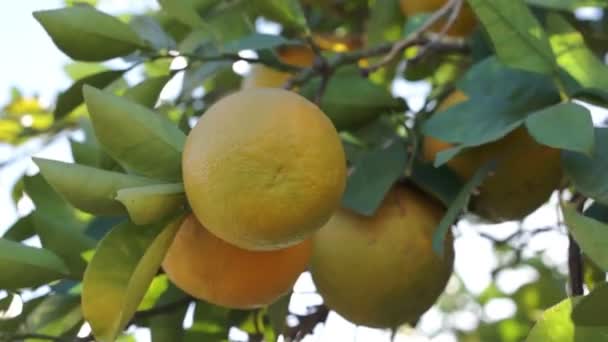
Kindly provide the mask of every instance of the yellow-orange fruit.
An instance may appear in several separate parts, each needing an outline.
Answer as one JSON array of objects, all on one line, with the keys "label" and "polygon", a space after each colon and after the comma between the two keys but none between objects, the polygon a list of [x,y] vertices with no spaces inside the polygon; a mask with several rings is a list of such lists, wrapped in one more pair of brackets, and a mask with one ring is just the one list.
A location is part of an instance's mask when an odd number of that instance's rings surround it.
[{"label": "yellow-orange fruit", "polygon": [[[487,178],[479,189],[479,195],[473,197],[472,210],[481,217],[491,221],[498,222],[521,219],[537,209],[541,205],[548,200],[552,192],[559,187],[562,177],[560,154],[559,150],[538,144],[527,132],[525,128],[521,127],[516,129],[497,141],[469,149],[450,160],[447,164],[461,179],[465,181],[471,178],[477,169],[491,160],[496,160],[498,164],[495,173]],[[423,145],[423,155],[426,160],[431,161],[435,159],[437,153],[453,146],[452,145],[426,135]],[[460,91],[455,91],[446,98],[439,108],[437,115],[442,115],[441,111],[451,106],[466,100],[467,96]]]},{"label": "yellow-orange fruit", "polygon": [[[464,1],[457,18],[453,24],[445,34],[452,36],[468,36],[473,32],[477,25],[477,21],[474,13],[468,4]],[[446,4],[447,0],[400,0],[402,12],[408,17],[423,13],[430,13],[438,10]],[[446,22],[446,19],[441,19],[438,23],[431,27],[432,31],[437,32],[441,31]]]},{"label": "yellow-orange fruit", "polygon": [[389,193],[373,217],[366,217],[344,209],[338,211],[323,228],[313,236],[313,255],[311,261],[311,273],[317,289],[328,306],[353,323],[380,328],[392,328],[404,323],[414,321],[431,306],[442,292],[452,272],[454,255],[452,234],[445,241],[445,256],[441,257],[432,250],[433,235],[445,211],[443,207],[418,189],[408,186],[396,186]]},{"label": "yellow-orange fruit", "polygon": [[316,105],[296,93],[277,88],[256,88],[239,91],[220,100],[211,106],[202,116],[187,138],[182,159],[183,177],[186,195],[196,216],[209,231],[228,242],[242,248],[252,250],[267,250],[283,248],[297,243],[307,238],[327,221],[340,202],[346,183],[346,164],[344,150],[337,132],[331,122]]},{"label": "yellow-orange fruit", "polygon": [[299,276],[308,265],[311,252],[311,244],[310,239],[286,249],[271,251],[247,251],[231,245],[216,237],[203,227],[194,216],[190,215],[184,221],[179,229],[162,265],[170,280],[185,292],[199,299],[226,307],[243,309],[259,307],[272,303],[291,288]]},{"label": "yellow-orange fruit", "polygon": [[[282,87],[293,75],[288,72],[279,71],[261,64],[255,64],[251,66],[250,73],[243,79],[242,86],[243,89],[263,87]],[[315,56],[313,51],[309,47],[303,46],[289,46],[278,49],[277,53],[281,62],[287,64],[299,67],[308,67],[312,65]]]}]

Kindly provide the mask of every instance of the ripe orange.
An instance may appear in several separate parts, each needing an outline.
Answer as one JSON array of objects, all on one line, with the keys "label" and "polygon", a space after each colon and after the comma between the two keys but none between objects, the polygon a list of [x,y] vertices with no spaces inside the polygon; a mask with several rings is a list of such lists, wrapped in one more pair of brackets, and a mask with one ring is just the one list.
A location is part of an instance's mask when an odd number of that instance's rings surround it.
[{"label": "ripe orange", "polygon": [[283,248],[304,240],[325,223],[339,204],[345,187],[346,175],[345,153],[339,137],[332,123],[317,106],[296,93],[276,88],[256,88],[239,91],[218,101],[207,110],[187,137],[182,160],[183,177],[187,198],[196,216],[209,231],[228,242],[245,249],[254,250],[267,250]]},{"label": "ripe orange", "polygon": [[[452,36],[468,36],[473,32],[477,25],[477,21],[474,13],[468,4],[464,1],[457,18],[451,27],[447,30],[447,35]],[[448,0],[400,0],[402,12],[408,17],[423,13],[431,13],[440,9]],[[449,15],[449,14],[431,28],[432,31],[439,32],[443,27]]]},{"label": "ripe orange", "polygon": [[311,272],[318,291],[330,308],[354,323],[379,328],[393,328],[403,323],[414,321],[432,305],[443,290],[452,272],[454,253],[451,233],[445,241],[445,259],[432,251],[432,237],[444,213],[444,208],[419,190],[409,186],[396,186],[391,190],[374,216],[370,217],[362,216],[345,209],[338,211],[323,228],[313,236],[313,255],[311,261]]},{"label": "ripe orange", "polygon": [[216,237],[204,228],[193,215],[189,215],[182,224],[162,264],[163,268],[172,282],[187,293],[197,298],[222,306],[241,309],[260,307],[272,303],[291,288],[301,273],[307,267],[311,252],[310,239],[283,250],[252,252],[231,245]]},{"label": "ripe orange", "polygon": [[[469,149],[450,160],[447,164],[460,178],[466,181],[471,178],[477,169],[494,158],[499,163],[495,174],[487,178],[481,186],[479,195],[474,197],[472,203],[473,212],[488,220],[496,222],[521,219],[531,213],[548,200],[552,192],[559,187],[562,176],[559,150],[538,144],[527,132],[525,128],[520,127],[497,141]],[[437,153],[453,145],[428,136],[424,138],[423,151],[424,158],[430,161],[434,160]],[[437,115],[442,115],[441,111],[451,106],[466,100],[467,96],[460,91],[455,91],[446,98],[439,108]]]}]

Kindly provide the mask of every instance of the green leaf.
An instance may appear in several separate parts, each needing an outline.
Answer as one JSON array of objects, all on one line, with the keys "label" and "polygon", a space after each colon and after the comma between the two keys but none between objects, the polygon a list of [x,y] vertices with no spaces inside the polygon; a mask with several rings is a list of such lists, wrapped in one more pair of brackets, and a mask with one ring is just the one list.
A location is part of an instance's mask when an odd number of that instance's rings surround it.
[{"label": "green leaf", "polygon": [[369,151],[358,160],[348,178],[346,189],[343,196],[342,205],[359,213],[368,216],[372,216],[381,204],[386,194],[390,189],[398,178],[403,175],[406,167],[407,159],[407,153],[405,145],[400,140],[394,140],[390,145]]},{"label": "green leaf", "polygon": [[67,267],[59,257],[50,251],[45,249],[31,247],[12,241],[1,238],[0,241],[0,272],[3,276],[0,279],[0,288],[9,290],[22,288],[39,286],[58,279],[64,278],[69,272]]},{"label": "green leaf", "polygon": [[58,193],[73,205],[81,210],[98,215],[118,215],[125,214],[126,210],[115,198],[119,189],[155,184],[159,184],[159,181],[138,176],[103,170],[81,165],[66,163],[47,159],[33,158],[44,177]]},{"label": "green leaf", "polygon": [[82,307],[85,317],[89,323],[96,338],[103,342],[114,341],[134,314],[150,283],[156,274],[164,257],[183,218],[181,217],[172,221],[169,225],[161,224],[145,226],[137,226],[129,222],[118,225],[101,241],[84,275],[82,295]]},{"label": "green leaf", "polygon": [[110,71],[105,71],[82,78],[77,81],[65,91],[60,94],[57,99],[57,102],[54,113],[55,119],[60,119],[67,115],[83,103],[82,87],[86,84],[98,88],[102,89],[121,77],[126,70],[112,70]]},{"label": "green leaf", "polygon": [[229,329],[228,322],[228,316],[231,311],[223,307],[202,301],[197,301],[196,303],[191,331],[196,331],[200,332],[221,334],[224,340],[227,337]]},{"label": "green leaf", "polygon": [[185,135],[171,122],[166,118],[142,106],[115,95],[84,85],[84,97],[89,110],[97,138],[110,156],[120,163],[123,167],[149,177],[172,181],[181,179],[181,154],[185,140]]},{"label": "green leaf", "polygon": [[284,332],[287,326],[287,316],[289,313],[289,305],[292,293],[290,292],[280,298],[268,307],[268,314],[270,321],[270,323],[276,334],[277,337]]},{"label": "green leaf", "polygon": [[584,215],[591,218],[604,223],[608,223],[608,206],[602,204],[597,202],[594,202],[589,208],[584,211]]},{"label": "green leaf", "polygon": [[[361,77],[357,70],[352,69],[339,72],[331,78],[327,85],[320,104],[320,107],[323,111],[331,120],[338,130],[349,129],[359,127],[368,123],[379,117],[380,115],[392,112],[400,112],[405,110],[405,103],[400,99],[394,98],[386,88],[373,83],[368,79]],[[317,90],[320,85],[320,79],[315,79],[302,88],[302,95],[313,100],[316,96]]]},{"label": "green leaf", "polygon": [[542,75],[535,74],[506,67],[495,58],[488,58],[475,66],[466,74],[459,84],[459,88],[467,94],[468,100],[450,107],[446,110],[433,114],[423,125],[423,133],[447,142],[462,144],[461,148],[481,145],[501,138],[522,124],[523,120],[531,113],[560,101],[559,96],[554,87],[551,79]]},{"label": "green leaf", "polygon": [[608,302],[608,282],[600,285],[587,295],[581,298],[572,311],[572,320],[576,325],[589,326],[608,326],[608,318],[605,314],[606,303]]},{"label": "green leaf", "polygon": [[447,166],[437,167],[427,163],[415,162],[413,168],[411,177],[409,178],[412,182],[425,191],[425,193],[430,194],[439,200],[447,207],[455,200],[463,184],[455,173],[448,168]]},{"label": "green leaf", "polygon": [[585,195],[594,199],[601,203],[608,205],[608,181],[605,176],[608,169],[608,149],[604,148],[608,145],[608,128],[595,128],[594,136],[595,138],[594,146],[596,147],[590,157],[575,152],[567,151],[562,151],[562,163],[565,173],[572,182],[576,189]]},{"label": "green leaf", "polygon": [[129,23],[133,30],[150,46],[159,51],[164,50],[174,50],[176,47],[176,42],[153,17],[141,15],[143,16],[135,16]]},{"label": "green leaf", "polygon": [[131,28],[130,26],[111,16],[97,10],[90,6],[75,6],[67,8],[34,12],[34,16],[52,38],[57,47],[73,59],[87,61],[101,61],[130,54],[139,48],[146,48],[147,46]]},{"label": "green leaf", "polygon": [[206,27],[206,25],[202,18],[199,16],[196,10],[195,1],[193,0],[176,1],[172,0],[159,0],[158,2],[164,11],[182,23],[195,28],[202,28]]},{"label": "green leaf", "polygon": [[507,65],[532,72],[551,74],[556,70],[555,58],[545,32],[540,24],[522,0],[468,0],[469,3],[487,31],[492,41],[499,59]]},{"label": "green leaf", "polygon": [[565,204],[561,204],[565,222],[571,233],[580,246],[583,252],[605,271],[608,271],[608,251],[605,247],[608,242],[608,225],[605,224],[588,217],[579,214],[573,206]]},{"label": "green leaf", "polygon": [[574,10],[581,7],[608,7],[608,1],[604,0],[525,0],[528,4],[545,8],[559,10]]},{"label": "green leaf", "polygon": [[232,63],[225,61],[214,61],[202,63],[193,64],[192,68],[187,69],[184,74],[183,82],[182,87],[182,94],[189,96],[195,88],[202,86],[204,81],[210,77],[216,74],[226,67],[231,67]]},{"label": "green leaf", "polygon": [[282,45],[297,44],[300,42],[294,40],[290,40],[280,35],[276,35],[257,33],[253,33],[243,37],[235,41],[230,41],[224,46],[223,51],[229,53],[237,53],[242,50],[258,50],[271,49]]},{"label": "green leaf", "polygon": [[[156,315],[148,319],[147,325],[150,329],[152,341],[168,342],[177,341],[182,341],[181,337],[183,336],[183,323],[188,306],[188,304],[184,304],[182,307]],[[187,296],[171,283],[168,288],[161,296],[156,304],[158,306],[164,306],[181,301]]]},{"label": "green leaf", "polygon": [[100,63],[96,63],[82,62],[75,61],[65,65],[64,70],[69,77],[74,81],[96,74],[106,71],[110,70],[104,65]]},{"label": "green leaf", "polygon": [[30,195],[37,209],[32,213],[32,221],[35,231],[40,238],[43,247],[55,253],[62,258],[70,271],[70,275],[77,279],[81,278],[83,272],[86,265],[85,261],[80,255],[85,251],[91,249],[94,245],[94,241],[84,234],[84,223],[77,218],[75,210],[57,194],[45,180],[39,174],[32,177],[28,177],[24,178],[26,192]]},{"label": "green leaf", "polygon": [[586,45],[584,36],[572,26],[562,16],[555,14],[549,14],[547,17],[547,24],[549,28],[551,44],[557,59],[558,64],[570,74],[582,87],[601,90],[608,89],[608,68]]},{"label": "green leaf", "polygon": [[376,0],[370,8],[370,12],[369,19],[367,23],[367,40],[369,45],[372,46],[389,41],[395,41],[401,38],[404,21],[404,17],[399,6],[399,2],[392,0]]},{"label": "green leaf", "polygon": [[19,331],[23,325],[29,314],[47,297],[41,296],[30,300],[26,302],[24,302],[22,297],[21,300],[23,304],[21,312],[19,315],[13,318],[7,319],[6,318],[0,319],[0,332]]},{"label": "green leaf", "polygon": [[538,143],[557,148],[583,153],[587,155],[592,155],[594,148],[594,129],[591,114],[588,109],[575,103],[569,103],[558,104],[533,113],[528,116],[525,121],[526,128],[530,134]]},{"label": "green leaf", "polygon": [[298,0],[255,0],[251,2],[256,9],[259,10],[261,15],[280,23],[288,28],[297,30],[303,32],[308,32],[308,29],[305,16]]},{"label": "green leaf", "polygon": [[146,107],[150,108],[154,107],[162,90],[167,83],[171,78],[170,76],[162,76],[156,77],[148,78],[131,88],[127,89],[123,96],[125,98],[138,103]]},{"label": "green leaf", "polygon": [[176,184],[159,184],[128,188],[119,189],[115,198],[126,207],[130,217],[133,222],[138,225],[149,224],[156,222],[171,214],[184,205],[186,201],[183,184],[180,183]]},{"label": "green leaf", "polygon": [[19,218],[2,236],[2,238],[18,242],[30,238],[36,234],[32,219],[32,215],[31,213],[26,216]]},{"label": "green leaf", "polygon": [[575,325],[571,318],[571,314],[574,306],[580,301],[580,297],[576,298],[570,298],[566,299],[545,311],[530,332],[525,342],[604,342],[608,341],[608,327],[588,327]]},{"label": "green leaf", "polygon": [[50,336],[61,336],[75,328],[82,320],[82,314],[80,306],[80,296],[68,295],[51,295],[43,299],[27,317],[24,327],[27,331]]},{"label": "green leaf", "polygon": [[447,210],[439,224],[434,234],[432,243],[433,249],[438,255],[442,256],[444,255],[445,239],[451,226],[455,223],[457,218],[468,206],[471,195],[476,188],[478,188],[489,174],[496,166],[496,162],[490,162],[479,168],[470,180],[465,184],[464,184],[454,200],[450,204]]}]

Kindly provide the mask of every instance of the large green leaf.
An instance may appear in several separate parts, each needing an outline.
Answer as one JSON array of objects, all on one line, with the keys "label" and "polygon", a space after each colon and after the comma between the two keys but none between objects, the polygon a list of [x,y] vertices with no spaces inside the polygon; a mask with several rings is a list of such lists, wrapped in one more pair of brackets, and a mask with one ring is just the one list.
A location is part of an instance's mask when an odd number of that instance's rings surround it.
[{"label": "large green leaf", "polygon": [[90,6],[79,5],[67,8],[34,12],[34,17],[39,21],[55,43],[61,50],[73,59],[88,61],[100,61],[129,54],[139,48],[147,48],[145,42],[132,30],[130,26],[111,16],[97,10]]},{"label": "large green leaf", "polygon": [[463,184],[456,174],[446,166],[436,167],[428,163],[423,163],[416,161],[413,166],[412,173],[409,179],[415,184],[426,192],[439,200],[447,207],[455,200]]},{"label": "large green leaf", "polygon": [[54,113],[56,119],[59,119],[67,115],[83,103],[82,87],[85,84],[102,89],[121,77],[126,70],[113,70],[109,71],[103,71],[80,79],[74,83],[65,91],[60,94],[57,99],[57,102]]},{"label": "large green leaf", "polygon": [[507,65],[528,71],[549,74],[553,73],[556,68],[555,58],[548,40],[543,28],[522,0],[467,0],[488,33],[500,60]]},{"label": "large green leaf", "polygon": [[110,156],[116,160],[127,169],[149,177],[167,180],[179,180],[181,176],[181,154],[185,140],[185,135],[171,122],[166,118],[142,106],[115,95],[85,85],[84,90],[85,101],[89,110],[97,138]]},{"label": "large green leaf", "polygon": [[590,155],[594,152],[594,129],[591,114],[588,109],[575,103],[561,103],[530,114],[525,120],[525,124],[529,133],[538,143],[557,148],[578,152]]},{"label": "large green leaf", "polygon": [[26,246],[16,242],[4,239],[0,239],[0,273],[3,275],[0,278],[0,289],[17,289],[27,287],[33,287],[45,284],[49,282],[63,278],[70,272],[64,262],[54,253],[45,249]]},{"label": "large green leaf", "polygon": [[159,184],[159,181],[138,176],[108,171],[81,165],[67,163],[46,159],[34,158],[35,163],[39,166],[42,174],[55,190],[77,208],[98,215],[121,215],[126,213],[125,207],[115,198],[119,189],[155,184]]},{"label": "large green leaf", "polygon": [[2,238],[14,241],[22,241],[31,237],[36,234],[31,213],[27,215],[18,219],[2,236]]},{"label": "large green leaf", "polygon": [[135,32],[149,45],[153,47],[157,50],[172,50],[176,48],[176,42],[153,17],[141,15],[143,16],[135,16],[129,23]]},{"label": "large green leaf", "polygon": [[562,208],[564,219],[571,233],[580,246],[583,252],[605,271],[608,271],[608,249],[605,248],[608,243],[608,225],[585,216],[578,213],[574,207],[563,203]]},{"label": "large green leaf", "polygon": [[562,163],[566,174],[578,191],[604,204],[608,204],[608,180],[606,177],[606,170],[608,170],[608,149],[604,147],[608,146],[608,128],[596,128],[594,134],[595,140],[594,144],[595,148],[591,156],[589,157],[580,153],[565,151],[562,154]]},{"label": "large green leaf", "polygon": [[530,332],[525,342],[604,342],[608,341],[608,327],[588,327],[575,325],[571,318],[571,313],[574,306],[580,301],[580,298],[569,298],[564,300],[558,304],[545,311]]},{"label": "large green leaf", "polygon": [[556,14],[549,14],[547,18],[547,24],[549,28],[551,44],[557,59],[558,64],[570,74],[582,87],[601,90],[608,89],[608,68],[586,45],[584,36],[572,26],[563,18]]},{"label": "large green leaf", "polygon": [[[333,76],[328,83],[319,106],[331,120],[338,130],[350,129],[358,127],[370,122],[379,117],[380,115],[392,112],[401,112],[405,110],[405,103],[400,99],[394,98],[386,88],[373,83],[369,80],[362,77],[357,70],[352,69],[342,71]],[[310,99],[314,99],[317,93],[317,90],[320,85],[320,80],[316,79],[308,83],[302,90],[302,95]]]},{"label": "large green leaf", "polygon": [[574,308],[572,312],[572,319],[576,325],[591,326],[608,326],[608,318],[605,314],[606,303],[608,302],[608,283],[604,283],[596,288],[587,295],[583,297]]},{"label": "large green leaf", "polygon": [[509,68],[494,58],[489,58],[477,64],[469,71],[459,83],[459,87],[465,92],[469,99],[432,116],[423,124],[423,133],[440,139],[447,142],[458,143],[463,147],[475,146],[498,140],[522,124],[525,118],[533,112],[559,102],[559,96],[554,87],[551,79],[545,76]]},{"label": "large green leaf", "polygon": [[43,247],[59,255],[68,267],[72,278],[80,279],[87,263],[80,255],[94,246],[94,241],[84,234],[85,224],[77,217],[74,209],[56,193],[48,183],[39,175],[24,178],[25,189],[37,208],[32,214],[32,220],[35,230],[41,241]]},{"label": "large green leaf", "polygon": [[381,204],[386,194],[390,189],[398,178],[403,175],[406,167],[407,159],[407,151],[405,146],[402,141],[394,140],[390,145],[371,150],[363,155],[354,166],[348,177],[347,184],[342,200],[342,205],[363,215],[372,216]]},{"label": "large green leaf", "polygon": [[125,188],[118,190],[116,199],[126,207],[130,217],[134,223],[139,225],[155,223],[169,215],[185,205],[186,201],[183,184],[180,183],[176,184],[159,184]]},{"label": "large green leaf", "polygon": [[101,342],[113,341],[123,329],[135,312],[149,285],[156,274],[165,255],[182,221],[182,217],[174,220],[168,225],[162,223],[148,226],[137,226],[129,222],[118,225],[101,241],[84,275],[82,295],[82,308],[85,316],[91,327],[96,338]]},{"label": "large green leaf", "polygon": [[155,105],[162,90],[169,80],[170,80],[170,76],[162,76],[156,77],[148,78],[136,85],[130,88],[125,92],[123,96],[128,99],[138,103],[149,108],[153,108]]},{"label": "large green leaf", "polygon": [[[206,27],[206,24],[198,14],[196,10],[197,7],[196,0],[185,0],[181,1],[165,0],[158,0],[159,3],[164,11],[182,23],[195,28],[202,28]],[[209,3],[213,3],[213,0],[206,0],[205,2]]]}]

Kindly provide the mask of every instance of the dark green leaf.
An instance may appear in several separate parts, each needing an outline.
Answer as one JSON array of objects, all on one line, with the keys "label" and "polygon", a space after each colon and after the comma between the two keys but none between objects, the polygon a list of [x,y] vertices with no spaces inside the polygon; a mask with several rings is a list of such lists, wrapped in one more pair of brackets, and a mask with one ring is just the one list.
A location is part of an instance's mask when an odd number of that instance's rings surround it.
[{"label": "dark green leaf", "polygon": [[159,0],[158,2],[164,11],[182,23],[192,27],[197,28],[206,27],[206,25],[202,19],[198,14],[196,10],[196,1],[194,0],[175,1],[171,0]]},{"label": "dark green leaf", "polygon": [[[152,317],[147,321],[151,333],[152,341],[167,342],[181,341],[184,332],[182,326],[188,306],[189,305],[185,304],[182,306],[177,308]],[[167,290],[162,294],[157,303],[157,306],[165,306],[182,301],[186,296],[183,292],[171,284],[170,284]]]},{"label": "dark green leaf", "polygon": [[132,221],[136,224],[140,225],[153,223],[163,219],[185,205],[186,201],[183,184],[179,183],[177,184],[159,184],[125,188],[118,190],[116,200],[122,203],[126,207]]},{"label": "dark green leaf", "polygon": [[227,337],[229,328],[228,323],[228,317],[230,310],[213,304],[197,300],[193,320],[193,324],[190,330],[193,331],[197,331],[207,333],[222,333],[225,339]]},{"label": "dark green leaf", "polygon": [[585,210],[584,215],[593,219],[604,223],[608,223],[608,206],[597,202],[594,202],[589,208]]},{"label": "dark green leaf", "polygon": [[592,291],[587,295],[581,298],[572,311],[572,320],[576,325],[589,326],[608,326],[608,318],[605,314],[606,303],[608,303],[608,283],[604,283]]},{"label": "dark green leaf", "polygon": [[100,61],[127,55],[139,48],[146,48],[145,44],[129,26],[121,21],[90,6],[76,6],[67,8],[34,12],[34,17],[39,21],[58,47],[70,57],[77,60],[92,61]]},{"label": "dark green leaf", "polygon": [[127,99],[131,100],[149,108],[153,108],[155,105],[162,90],[167,83],[170,79],[170,76],[162,76],[158,77],[149,78],[130,88],[125,92],[123,96]]},{"label": "dark green leaf", "polygon": [[58,96],[54,113],[55,119],[60,119],[71,112],[83,103],[82,87],[86,84],[98,88],[102,89],[121,77],[126,70],[112,70],[110,71],[105,71],[82,78],[77,81],[69,88]]},{"label": "dark green leaf", "polygon": [[[321,101],[320,107],[332,121],[338,130],[349,129],[359,127],[374,120],[383,114],[390,113],[391,111],[400,112],[405,110],[405,103],[400,99],[394,98],[386,88],[373,83],[369,80],[363,77],[355,70],[346,70],[340,72],[333,76],[327,85]],[[302,88],[302,95],[310,99],[314,99],[317,93],[317,90],[320,85],[320,80],[317,79],[310,82]]]},{"label": "dark green leaf", "polygon": [[135,312],[149,285],[156,274],[165,255],[181,222],[182,218],[173,220],[168,226],[164,223],[146,226],[137,226],[129,222],[118,225],[101,241],[85,273],[83,281],[82,304],[83,313],[90,324],[94,334],[97,339],[104,342],[114,341]]},{"label": "dark green leaf", "polygon": [[367,25],[367,37],[368,43],[371,46],[389,41],[395,41],[402,37],[402,30],[404,21],[404,17],[401,12],[398,1],[390,0],[376,0],[370,10],[370,16]]},{"label": "dark green leaf", "polygon": [[66,276],[69,272],[67,267],[59,257],[50,251],[45,249],[26,246],[16,242],[4,239],[0,239],[0,273],[3,275],[0,278],[0,289],[16,289],[28,287],[35,287],[51,281],[60,279]]},{"label": "dark green leaf", "polygon": [[166,118],[150,110],[145,107],[109,93],[85,85],[84,90],[85,100],[91,116],[96,135],[108,154],[124,166],[126,170],[131,170],[149,177],[167,180],[179,180],[181,176],[181,154],[185,140],[185,135],[172,123]]},{"label": "dark green leaf", "polygon": [[291,297],[291,292],[280,298],[268,307],[268,313],[271,325],[275,332],[277,336],[284,333],[285,329],[287,326],[287,316],[289,313],[289,305]]},{"label": "dark green leaf", "polygon": [[455,200],[463,184],[462,183],[453,171],[452,171],[446,166],[436,168],[432,164],[416,162],[414,165],[410,179],[414,183],[419,187],[423,189],[426,193],[430,194],[439,200],[447,207]]},{"label": "dark green leaf", "polygon": [[596,128],[594,133],[595,141],[594,146],[596,146],[591,157],[589,157],[579,153],[567,151],[563,151],[562,156],[562,163],[566,174],[578,191],[596,200],[601,203],[608,205],[608,181],[606,177],[606,170],[608,170],[608,149],[604,147],[608,146],[608,128]]},{"label": "dark green leaf", "polygon": [[228,42],[224,47],[224,52],[233,53],[237,53],[242,50],[258,50],[269,49],[283,45],[294,44],[298,44],[298,41],[290,40],[279,35],[275,35],[258,33],[253,33],[234,41]]},{"label": "dark green leaf", "polygon": [[182,87],[182,94],[189,96],[194,89],[203,85],[203,82],[210,77],[221,71],[222,69],[227,67],[231,67],[232,63],[224,61],[212,61],[193,66],[194,67],[187,69],[184,75]]},{"label": "dark green leaf", "polygon": [[276,21],[291,29],[298,30],[302,32],[307,32],[308,29],[305,17],[300,4],[298,0],[255,0],[250,2],[256,9],[260,11],[260,14],[268,18]]},{"label": "dark green leaf", "polygon": [[528,71],[549,74],[553,73],[556,68],[555,59],[548,40],[543,28],[522,0],[467,0],[489,34],[497,54],[501,61],[507,65]]},{"label": "dark green leaf", "polygon": [[608,242],[608,225],[585,216],[578,213],[575,208],[570,205],[562,204],[562,209],[565,221],[571,233],[580,246],[583,252],[605,271],[608,271],[608,251],[605,247]]},{"label": "dark green leaf", "polygon": [[526,128],[532,137],[539,143],[556,148],[579,152],[589,155],[592,155],[594,148],[594,129],[590,111],[582,106],[572,102],[558,104],[533,113],[528,116],[525,121]]},{"label": "dark green leaf", "polygon": [[149,16],[135,16],[129,23],[135,32],[150,46],[159,51],[164,50],[172,50],[176,48],[176,42],[163,28],[155,19]]},{"label": "dark green leaf", "polygon": [[127,213],[124,206],[116,198],[118,190],[126,188],[155,184],[159,184],[159,181],[143,177],[98,169],[86,166],[44,159],[34,158],[35,163],[39,166],[42,174],[55,190],[73,205],[81,210],[99,215],[119,215]]},{"label": "dark green leaf", "polygon": [[32,214],[27,214],[29,215],[19,218],[2,236],[2,238],[10,240],[19,242],[29,238],[36,234],[32,218]]},{"label": "dark green leaf", "polygon": [[573,10],[582,7],[608,7],[608,1],[604,0],[526,0],[527,3],[536,6],[544,7],[549,9],[562,10]]},{"label": "dark green leaf", "polygon": [[464,184],[456,197],[450,204],[444,216],[440,222],[433,236],[433,250],[442,257],[444,253],[445,239],[447,234],[451,226],[455,223],[457,218],[468,206],[469,201],[473,191],[480,186],[488,175],[496,166],[494,162],[490,162],[479,168],[470,180],[465,184]]},{"label": "dark green leaf", "polygon": [[390,145],[372,150],[363,155],[354,166],[348,178],[345,192],[342,201],[342,205],[364,215],[371,216],[373,215],[382,202],[386,194],[390,189],[398,178],[403,175],[407,161],[407,153],[405,145],[400,140],[395,140]]}]

